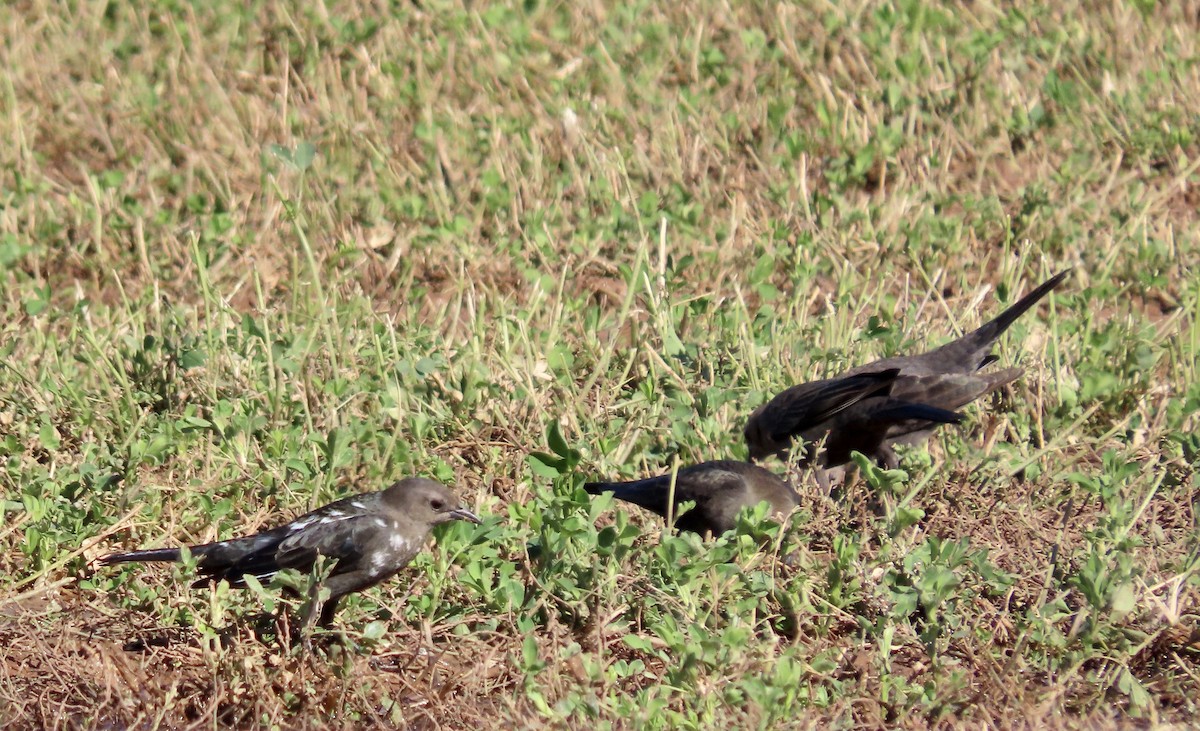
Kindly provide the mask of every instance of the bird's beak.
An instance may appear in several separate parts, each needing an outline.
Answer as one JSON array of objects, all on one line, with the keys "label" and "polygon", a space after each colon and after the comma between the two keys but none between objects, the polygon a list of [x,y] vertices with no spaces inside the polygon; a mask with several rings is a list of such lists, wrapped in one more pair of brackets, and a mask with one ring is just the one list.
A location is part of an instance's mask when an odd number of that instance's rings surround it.
[{"label": "bird's beak", "polygon": [[470,511],[461,507],[449,512],[450,519],[456,519],[465,520],[475,524],[481,524],[482,522],[480,518]]}]

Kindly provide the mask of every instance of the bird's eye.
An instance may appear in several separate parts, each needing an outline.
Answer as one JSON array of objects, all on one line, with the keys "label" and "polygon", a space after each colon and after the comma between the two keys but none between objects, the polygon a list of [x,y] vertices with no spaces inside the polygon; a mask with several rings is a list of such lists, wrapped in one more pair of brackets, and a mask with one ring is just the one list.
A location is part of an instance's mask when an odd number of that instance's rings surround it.
[{"label": "bird's eye", "polygon": [[436,511],[442,511],[445,507],[445,503],[439,499],[434,499],[431,504],[432,508]]}]

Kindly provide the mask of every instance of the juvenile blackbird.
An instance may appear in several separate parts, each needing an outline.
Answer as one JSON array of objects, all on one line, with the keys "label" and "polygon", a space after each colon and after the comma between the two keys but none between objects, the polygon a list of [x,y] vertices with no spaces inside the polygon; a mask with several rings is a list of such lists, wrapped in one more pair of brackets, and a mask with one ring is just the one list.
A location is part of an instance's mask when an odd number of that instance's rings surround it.
[{"label": "juvenile blackbird", "polygon": [[[364,590],[395,575],[418,554],[434,525],[458,519],[479,523],[479,518],[461,506],[455,496],[441,484],[425,478],[406,478],[381,491],[346,497],[319,508],[284,525],[249,536],[189,547],[202,577],[193,588],[224,579],[237,588],[246,587],[244,576],[252,576],[265,584],[281,569],[311,570],[320,555],[335,562],[323,585],[330,593],[320,610],[319,625],[329,626],[342,596]],[[99,559],[102,564],[129,562],[180,562],[182,552],[176,547],[113,554]],[[320,585],[316,582],[310,587],[308,607],[302,621],[302,634],[313,622]]]},{"label": "juvenile blackbird", "polygon": [[[891,446],[898,444],[917,444],[927,439],[939,423],[957,423],[960,417],[946,418],[955,410],[1019,377],[1024,371],[1017,366],[985,373],[981,370],[998,359],[990,351],[996,340],[1018,318],[1063,281],[1070,271],[1066,269],[1045,282],[991,321],[958,339],[923,354],[885,358],[850,369],[838,378],[845,378],[894,369],[900,371],[890,386],[889,396],[900,408],[886,407],[868,398],[856,406],[857,412],[843,415],[841,421],[826,425],[826,455],[818,466],[825,469],[834,468],[849,461],[849,451],[855,449],[871,457],[882,466],[892,468],[899,463]],[[781,408],[776,402],[793,390],[789,389],[755,412],[747,423],[745,435],[752,459],[785,453],[789,436],[807,437],[821,430],[811,429],[809,434],[781,429],[773,415]],[[818,482],[828,483],[828,473],[818,470]]]},{"label": "juvenile blackbird", "polygon": [[[720,535],[735,528],[738,511],[765,501],[771,505],[773,514],[785,516],[799,504],[799,498],[789,485],[772,473],[756,465],[734,461],[710,461],[678,470],[675,481],[674,504],[675,525],[679,529],[706,535]],[[585,492],[595,495],[611,491],[617,499],[635,504],[666,518],[672,475],[666,475],[629,482],[592,482],[584,485]],[[694,502],[694,507],[679,515],[679,504],[689,501]]]},{"label": "juvenile blackbird", "polygon": [[[895,385],[901,372],[899,368],[880,368],[798,385],[787,389],[753,412],[744,429],[750,460],[760,460],[772,454],[785,455],[796,437],[803,441],[805,451],[800,460],[801,464],[811,464],[815,459],[820,467],[838,466],[850,461],[850,451],[855,450],[868,454],[886,453],[885,440],[890,429],[909,422],[960,423],[960,414],[927,404],[894,398]],[[817,445],[825,437],[824,449],[818,457]]]}]

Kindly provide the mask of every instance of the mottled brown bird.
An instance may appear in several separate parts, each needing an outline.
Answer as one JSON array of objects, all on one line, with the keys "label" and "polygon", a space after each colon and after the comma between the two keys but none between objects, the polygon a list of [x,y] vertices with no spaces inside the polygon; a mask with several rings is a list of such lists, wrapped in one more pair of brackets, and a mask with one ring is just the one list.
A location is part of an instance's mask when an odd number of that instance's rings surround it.
[{"label": "mottled brown bird", "polygon": [[[677,529],[705,535],[720,535],[735,528],[737,514],[744,508],[751,508],[762,502],[769,503],[774,514],[784,517],[799,504],[799,498],[788,484],[772,473],[756,465],[734,461],[712,461],[680,469],[675,475],[674,506],[672,511]],[[594,495],[610,492],[618,499],[634,504],[667,518],[672,475],[666,475],[628,482],[592,482],[584,485],[585,491]],[[680,515],[678,511],[683,502],[694,502],[694,506]]]},{"label": "mottled brown bird", "polygon": [[[245,537],[189,547],[202,578],[193,587],[225,579],[233,587],[246,587],[245,577],[252,576],[264,584],[283,568],[310,572],[320,555],[335,562],[323,585],[316,582],[310,587],[308,608],[302,620],[302,632],[310,626],[316,613],[317,599],[322,585],[330,593],[320,609],[319,625],[329,626],[342,596],[361,591],[394,576],[418,554],[434,525],[461,519],[479,524],[479,518],[459,504],[458,500],[444,485],[425,478],[406,478],[381,491],[346,497],[314,510],[282,526]],[[161,548],[114,554],[99,559],[104,564],[131,562],[180,562],[180,548]]]},{"label": "mottled brown bird", "polygon": [[[840,422],[812,428],[807,434],[792,432],[790,436],[811,437],[823,430],[827,433],[825,455],[817,466],[825,471],[847,463],[851,448],[862,452],[884,467],[893,468],[899,463],[892,448],[896,444],[917,444],[925,440],[939,424],[958,422],[944,417],[979,397],[1012,382],[1024,372],[1019,366],[984,373],[983,369],[998,359],[990,351],[996,341],[1017,319],[1062,282],[1071,270],[1066,270],[1049,279],[991,321],[958,339],[923,354],[885,358],[851,369],[838,378],[844,378],[895,370],[899,372],[892,382],[887,395],[899,409],[886,407],[873,397],[865,399],[856,406],[857,412],[845,414]],[[775,402],[789,393],[789,389],[755,412],[747,423],[745,436],[753,460],[772,454],[785,455],[788,443],[786,430],[776,427],[772,416],[779,408]],[[828,485],[829,473],[818,470],[818,481]],[[878,412],[871,414],[871,408],[880,408]]]}]

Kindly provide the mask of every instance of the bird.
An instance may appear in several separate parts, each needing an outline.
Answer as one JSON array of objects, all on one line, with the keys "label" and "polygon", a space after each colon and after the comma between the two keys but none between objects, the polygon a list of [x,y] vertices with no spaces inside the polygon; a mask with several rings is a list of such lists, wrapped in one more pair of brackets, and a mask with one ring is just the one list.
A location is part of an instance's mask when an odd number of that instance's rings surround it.
[{"label": "bird", "polygon": [[[462,506],[450,490],[434,480],[410,476],[381,491],[350,496],[322,506],[283,525],[248,536],[188,547],[202,578],[192,585],[193,589],[225,579],[234,588],[245,588],[247,576],[264,583],[284,568],[310,572],[320,556],[335,562],[324,580],[311,583],[308,605],[302,618],[301,631],[305,635],[316,617],[320,588],[328,589],[328,598],[321,604],[318,625],[329,627],[342,597],[375,585],[397,574],[421,549],[433,526],[460,519],[479,524],[481,519]],[[98,559],[104,565],[132,562],[181,562],[181,548],[161,548],[111,554]]]},{"label": "bird", "polygon": [[[670,512],[674,516],[676,528],[706,536],[718,536],[735,528],[737,515],[742,508],[751,508],[764,501],[769,503],[774,514],[785,516],[799,505],[799,496],[786,482],[765,468],[750,463],[718,459],[679,469],[675,475],[674,503],[669,512],[672,474],[627,482],[587,482],[582,488],[590,494],[612,493],[617,499],[637,505],[666,518]],[[685,502],[693,502],[695,506],[680,514],[680,505]]]},{"label": "bird", "polygon": [[[895,383],[902,371],[898,368],[881,368],[792,386],[779,394],[753,412],[745,425],[744,434],[751,461],[758,461],[774,454],[785,456],[797,437],[805,446],[799,462],[806,465],[815,462],[824,468],[849,463],[851,450],[871,454],[884,451],[888,431],[895,425],[915,420],[956,424],[963,419],[960,414],[923,403],[894,398]],[[818,455],[817,446],[824,437],[824,449]]]},{"label": "bird", "polygon": [[887,395],[897,408],[887,406],[872,397],[861,401],[853,412],[803,433],[776,426],[782,421],[774,417],[785,405],[795,387],[781,393],[752,414],[745,427],[744,434],[752,460],[758,460],[771,455],[786,456],[791,439],[797,436],[808,438],[819,432],[827,432],[825,455],[818,466],[818,483],[828,484],[830,471],[849,462],[849,450],[856,449],[886,468],[895,468],[899,462],[892,447],[897,444],[915,445],[924,441],[940,423],[959,423],[947,415],[1020,377],[1024,370],[1016,367],[987,372],[981,370],[999,359],[990,351],[997,339],[1023,314],[1064,281],[1071,271],[1067,269],[1047,280],[992,320],[962,337],[922,354],[884,358],[852,368],[831,380],[854,377],[872,373],[898,371]]}]

